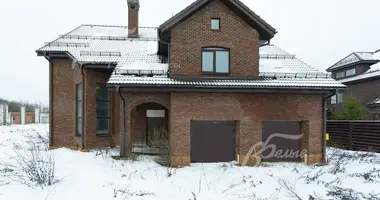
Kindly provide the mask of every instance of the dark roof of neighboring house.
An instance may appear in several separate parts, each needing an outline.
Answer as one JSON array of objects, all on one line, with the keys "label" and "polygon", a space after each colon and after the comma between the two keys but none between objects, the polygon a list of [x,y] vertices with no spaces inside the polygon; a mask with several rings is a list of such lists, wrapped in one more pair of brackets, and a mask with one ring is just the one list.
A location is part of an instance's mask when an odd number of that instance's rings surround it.
[{"label": "dark roof of neighboring house", "polygon": [[[266,22],[258,15],[256,14],[239,0],[222,0],[222,2],[232,9],[237,14],[246,21],[260,33],[261,39],[269,40],[277,33],[275,28],[274,28]],[[190,16],[210,3],[213,0],[198,0],[193,3],[181,11],[165,22],[159,26],[160,31],[163,32],[170,30],[176,26],[176,25],[190,17]]]},{"label": "dark roof of neighboring house", "polygon": [[377,57],[376,54],[378,52],[353,52],[327,69],[326,71],[331,72],[340,69],[345,68],[351,66],[355,64],[363,63],[372,64],[379,62],[380,58],[380,57]]},{"label": "dark roof of neighboring house", "polygon": [[380,61],[379,63],[380,57],[380,52],[378,51],[371,53],[371,57],[368,58],[371,59],[379,59],[371,65],[370,66],[370,70],[367,71],[361,74],[354,76],[342,79],[339,79],[339,82],[346,84],[347,83],[359,82],[369,80],[376,79],[380,79]]}]

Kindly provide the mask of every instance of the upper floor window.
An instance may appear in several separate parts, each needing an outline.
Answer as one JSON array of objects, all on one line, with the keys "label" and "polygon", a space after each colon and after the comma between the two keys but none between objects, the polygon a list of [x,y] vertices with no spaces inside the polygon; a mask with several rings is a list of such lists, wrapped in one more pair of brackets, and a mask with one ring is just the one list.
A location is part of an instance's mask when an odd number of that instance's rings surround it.
[{"label": "upper floor window", "polygon": [[109,118],[110,120],[109,113],[109,107],[110,101],[108,93],[108,90],[106,86],[97,86],[96,91],[96,103],[97,123],[97,127],[96,131],[97,135],[108,135],[109,133]]},{"label": "upper floor window", "polygon": [[345,75],[348,76],[355,75],[356,74],[356,70],[354,67],[353,69],[347,70]]},{"label": "upper floor window", "polygon": [[212,18],[211,21],[211,30],[220,30],[220,19],[218,18]]},{"label": "upper floor window", "polygon": [[221,48],[213,48],[209,47],[211,48],[203,48],[202,51],[202,72],[211,73],[222,73],[226,74],[229,73],[229,66],[230,62],[229,61],[230,57],[229,52],[230,54],[229,49]]},{"label": "upper floor window", "polygon": [[356,73],[356,69],[354,68],[351,69],[337,72],[336,75],[336,79],[343,78],[349,76],[355,75]]},{"label": "upper floor window", "polygon": [[338,72],[336,73],[336,77],[337,79],[345,77],[345,71],[341,71],[343,72]]}]

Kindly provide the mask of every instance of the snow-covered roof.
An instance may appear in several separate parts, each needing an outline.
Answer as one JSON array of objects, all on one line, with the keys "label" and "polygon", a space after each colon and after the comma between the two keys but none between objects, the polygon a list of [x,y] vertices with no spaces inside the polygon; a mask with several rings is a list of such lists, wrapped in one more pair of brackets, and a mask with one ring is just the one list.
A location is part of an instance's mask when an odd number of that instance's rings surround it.
[{"label": "snow-covered roof", "polygon": [[345,66],[351,64],[361,61],[373,61],[375,62],[380,60],[380,55],[377,54],[379,53],[373,52],[354,52],[352,53],[335,64],[329,68],[328,67],[328,71],[332,71],[333,69],[337,69]]},{"label": "snow-covered roof", "polygon": [[[109,84],[137,84],[146,81],[146,84],[163,82],[169,84],[183,84],[188,85],[194,83],[173,80],[167,77],[169,67],[157,53],[158,45],[158,37],[157,28],[151,27],[139,27],[139,38],[127,38],[128,28],[125,26],[82,25],[70,32],[61,36],[55,41],[48,43],[37,51],[39,53],[68,53],[73,59],[82,64],[115,63],[116,67],[109,80]],[[247,81],[224,81],[224,80],[205,82],[199,82],[200,85],[213,85],[218,84],[223,85],[258,86],[283,87],[281,86],[292,87],[332,87],[345,87],[343,85],[330,78],[328,74],[324,74],[317,69],[300,60],[295,56],[285,51],[274,45],[268,45],[260,48],[260,66],[259,70],[262,77],[270,77],[272,79]],[[149,78],[140,77],[145,74],[158,75],[166,75],[167,78],[154,76]],[[129,74],[136,74],[139,76],[131,77]],[[273,79],[273,77],[282,77],[282,79]]]},{"label": "snow-covered roof", "polygon": [[228,80],[224,79],[216,80],[198,80],[194,81],[184,80],[177,80],[163,75],[151,76],[139,76],[121,75],[119,74],[111,76],[108,84],[122,85],[126,84],[139,85],[151,85],[168,86],[172,85],[193,86],[223,87],[233,88],[236,87],[269,88],[296,88],[311,87],[334,88],[343,88],[346,87],[333,79],[307,78],[278,78],[274,79],[270,78],[266,78],[259,80]]},{"label": "snow-covered roof", "polygon": [[274,45],[268,45],[260,48],[260,66],[259,71],[262,73],[267,72],[290,73],[323,73],[316,68],[304,62],[299,59],[294,55],[287,52]]},{"label": "snow-covered roof", "polygon": [[[93,63],[117,63],[117,67],[136,69],[135,63],[160,63],[161,57],[156,54],[158,46],[157,39],[157,28],[151,27],[140,27],[139,30],[140,38],[127,38],[128,30],[127,26],[112,26],[90,25],[83,25],[60,37],[56,40],[47,44],[36,52],[62,52],[67,53],[77,61],[84,64]],[[146,65],[142,68],[146,70]],[[155,68],[151,68],[150,70],[155,70]]]}]

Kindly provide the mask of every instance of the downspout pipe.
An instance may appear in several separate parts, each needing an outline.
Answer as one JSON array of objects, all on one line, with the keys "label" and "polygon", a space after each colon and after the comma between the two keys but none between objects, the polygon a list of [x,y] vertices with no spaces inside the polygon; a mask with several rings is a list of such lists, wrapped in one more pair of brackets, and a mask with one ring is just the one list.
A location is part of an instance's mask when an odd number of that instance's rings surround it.
[{"label": "downspout pipe", "polygon": [[120,90],[120,86],[116,86],[116,93],[117,91],[119,95],[122,100],[123,113],[122,118],[123,122],[122,123],[122,137],[120,153],[120,157],[126,157],[126,148],[127,150],[126,141],[126,103],[124,98]]},{"label": "downspout pipe", "polygon": [[54,66],[52,61],[49,56],[48,57],[45,53],[45,59],[48,60],[49,64],[49,144],[51,147],[54,143],[53,130],[53,68]]},{"label": "downspout pipe", "polygon": [[85,82],[84,67],[81,63],[80,66],[82,78],[82,96],[82,105],[81,103],[82,109],[82,116],[81,121],[82,119],[82,125],[81,144],[81,149],[84,150],[85,148],[84,134],[85,134],[85,102]]},{"label": "downspout pipe", "polygon": [[328,162],[326,154],[326,146],[327,148],[326,140],[325,136],[327,127],[326,123],[327,117],[326,106],[327,102],[326,104],[327,99],[328,99],[337,94],[337,91],[332,92],[334,93],[329,94],[323,98],[322,106],[323,112],[323,117],[322,132],[323,130],[322,137],[322,151],[323,149],[322,155],[322,159],[325,164],[329,163]]}]

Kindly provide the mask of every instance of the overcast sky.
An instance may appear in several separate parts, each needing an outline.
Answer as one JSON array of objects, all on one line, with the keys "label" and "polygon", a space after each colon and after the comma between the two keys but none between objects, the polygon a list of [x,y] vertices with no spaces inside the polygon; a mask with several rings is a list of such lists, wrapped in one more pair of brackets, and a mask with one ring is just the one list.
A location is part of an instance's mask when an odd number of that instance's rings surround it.
[{"label": "overcast sky", "polygon": [[[46,42],[50,41],[82,24],[127,25],[127,7],[126,0],[13,0],[11,1],[3,1],[0,6],[0,97],[12,100],[20,100],[32,102],[42,102],[48,105],[48,62],[42,57],[37,57],[35,51]],[[364,0],[358,1],[348,0],[241,0],[251,9],[279,31],[271,42],[291,53],[295,54],[302,60],[320,69],[324,70],[351,52],[356,51],[373,51],[380,48],[380,0]],[[195,0],[140,0],[140,26],[158,26],[167,19],[188,5]]]}]

